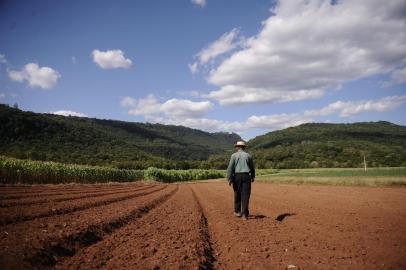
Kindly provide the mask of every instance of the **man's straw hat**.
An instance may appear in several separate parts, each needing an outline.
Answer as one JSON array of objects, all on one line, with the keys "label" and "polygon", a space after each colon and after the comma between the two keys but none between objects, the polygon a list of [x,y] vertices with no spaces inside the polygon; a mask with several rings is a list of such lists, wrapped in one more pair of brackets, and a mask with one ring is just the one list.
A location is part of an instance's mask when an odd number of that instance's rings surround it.
[{"label": "man's straw hat", "polygon": [[246,147],[246,145],[244,141],[237,141],[237,143],[233,146],[238,147],[238,146],[241,147]]}]

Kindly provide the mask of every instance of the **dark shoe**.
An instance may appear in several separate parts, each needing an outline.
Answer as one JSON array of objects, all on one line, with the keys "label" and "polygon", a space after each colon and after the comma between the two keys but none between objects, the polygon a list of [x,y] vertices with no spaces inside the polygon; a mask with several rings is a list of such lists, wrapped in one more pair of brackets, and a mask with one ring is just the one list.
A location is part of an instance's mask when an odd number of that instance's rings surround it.
[{"label": "dark shoe", "polygon": [[247,221],[248,220],[247,216],[243,215],[242,218],[242,220]]},{"label": "dark shoe", "polygon": [[237,212],[234,212],[234,215],[237,217],[241,217],[241,213]]}]

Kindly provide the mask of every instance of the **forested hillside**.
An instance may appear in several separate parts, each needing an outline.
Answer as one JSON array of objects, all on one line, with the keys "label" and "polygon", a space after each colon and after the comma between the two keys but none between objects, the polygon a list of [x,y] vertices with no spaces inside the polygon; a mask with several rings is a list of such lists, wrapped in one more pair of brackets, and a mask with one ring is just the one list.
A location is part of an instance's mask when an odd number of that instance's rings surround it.
[{"label": "forested hillside", "polygon": [[368,166],[374,167],[383,166],[406,166],[406,127],[397,125],[387,122],[372,122],[348,124],[341,124],[311,123],[272,132],[257,137],[249,141],[250,150],[254,156],[259,167],[288,168],[331,167],[363,167],[363,156],[365,155]]},{"label": "forested hillside", "polygon": [[0,105],[0,155],[37,160],[49,160],[61,162],[98,165],[107,165],[122,168],[145,168],[152,166],[171,168],[208,167],[203,163],[210,155],[223,153],[227,149],[232,149],[232,144],[241,138],[236,134],[224,133],[210,133],[180,126],[136,123],[111,120],[103,120],[90,118],[68,117],[49,114],[42,114],[24,111],[4,105]]},{"label": "forested hillside", "polygon": [[[223,133],[210,133],[185,127],[156,124],[149,124],[87,118],[57,116],[50,114],[42,114],[23,111],[0,104],[0,155],[25,159],[58,161],[59,162],[109,166],[121,168],[143,169],[152,166],[164,168],[211,168],[222,169],[226,168],[234,143],[241,139],[237,134]],[[248,151],[253,155],[258,168],[306,168],[329,167],[362,167],[364,155],[369,167],[390,166],[406,166],[406,127],[382,121],[365,123],[339,124],[311,123],[271,132],[248,141]]]}]

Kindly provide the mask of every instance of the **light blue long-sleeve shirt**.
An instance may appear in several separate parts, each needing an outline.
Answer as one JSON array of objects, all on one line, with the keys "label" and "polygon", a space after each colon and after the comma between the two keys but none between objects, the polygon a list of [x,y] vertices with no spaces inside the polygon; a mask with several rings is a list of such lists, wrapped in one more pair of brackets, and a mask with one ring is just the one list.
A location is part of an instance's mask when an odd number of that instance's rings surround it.
[{"label": "light blue long-sleeve shirt", "polygon": [[250,173],[251,179],[255,179],[255,169],[253,160],[250,154],[241,149],[234,153],[232,154],[230,160],[227,171],[227,178],[230,182],[231,181],[234,174],[237,173]]}]

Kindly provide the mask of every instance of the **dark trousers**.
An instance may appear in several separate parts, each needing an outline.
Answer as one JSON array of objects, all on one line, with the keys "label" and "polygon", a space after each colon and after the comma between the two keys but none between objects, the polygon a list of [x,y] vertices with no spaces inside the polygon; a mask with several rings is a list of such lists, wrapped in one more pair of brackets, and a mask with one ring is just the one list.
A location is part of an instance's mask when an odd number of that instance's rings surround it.
[{"label": "dark trousers", "polygon": [[249,202],[251,190],[251,178],[249,174],[247,173],[237,173],[233,182],[234,198],[234,211],[237,213],[241,213],[245,216],[248,217],[249,213]]}]

